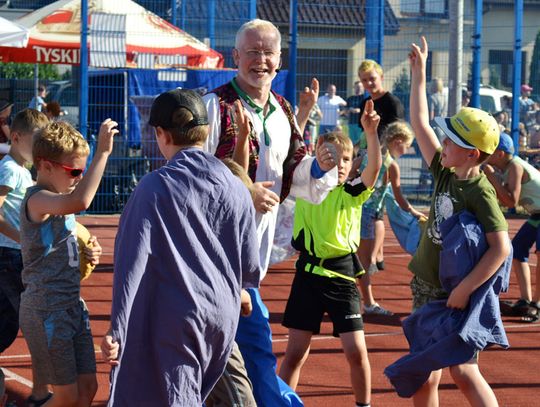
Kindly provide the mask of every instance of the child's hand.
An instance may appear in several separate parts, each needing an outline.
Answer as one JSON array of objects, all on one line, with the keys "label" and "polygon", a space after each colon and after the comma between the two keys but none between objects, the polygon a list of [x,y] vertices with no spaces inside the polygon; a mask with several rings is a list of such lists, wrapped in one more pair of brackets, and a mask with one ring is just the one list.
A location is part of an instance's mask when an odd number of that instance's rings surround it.
[{"label": "child's hand", "polygon": [[468,304],[471,292],[466,285],[462,282],[455,287],[450,294],[446,305],[450,308],[462,310],[466,308]]},{"label": "child's hand", "polygon": [[336,166],[338,161],[337,151],[334,145],[330,143],[324,141],[324,136],[320,136],[318,139],[316,149],[316,159],[321,169],[326,172],[330,170]]},{"label": "child's hand", "polygon": [[240,141],[244,141],[248,138],[251,131],[251,123],[248,116],[244,113],[244,108],[240,100],[235,100],[232,111],[233,119],[238,129],[238,137]]},{"label": "child's hand", "polygon": [[409,54],[409,60],[412,72],[415,73],[419,73],[425,71],[426,63],[428,55],[428,45],[426,40],[423,35],[421,38],[421,48],[413,42],[411,45],[411,50]]},{"label": "child's hand", "polygon": [[311,87],[306,86],[302,92],[300,92],[299,98],[299,102],[298,106],[299,110],[303,110],[308,112],[308,114],[316,103],[319,95],[319,83],[317,79],[313,78],[311,82]]},{"label": "child's hand", "polygon": [[247,317],[251,315],[252,309],[252,305],[251,298],[248,292],[244,289],[242,289],[241,292],[241,315],[245,317]]},{"label": "child's hand", "polygon": [[279,196],[269,189],[274,185],[274,181],[265,181],[261,182],[255,182],[251,190],[254,206],[256,211],[260,213],[264,214],[270,211],[279,204],[280,200]]},{"label": "child's hand", "polygon": [[91,264],[95,266],[99,264],[99,260],[102,253],[102,248],[99,243],[96,236],[91,236],[88,242],[88,245],[82,250],[86,258]]},{"label": "child's hand", "polygon": [[97,153],[104,153],[111,154],[113,147],[113,138],[115,134],[119,133],[119,130],[117,129],[118,123],[108,118],[101,124],[98,138]]},{"label": "child's hand", "polygon": [[109,334],[107,334],[103,337],[100,348],[101,346],[102,355],[103,359],[113,366],[117,366],[119,363],[118,359],[119,349],[119,343],[113,339],[113,337]]},{"label": "child's hand", "polygon": [[367,99],[365,106],[364,111],[361,118],[361,123],[366,135],[366,136],[370,136],[377,135],[377,129],[380,121],[380,117],[374,109],[374,103],[372,99]]}]

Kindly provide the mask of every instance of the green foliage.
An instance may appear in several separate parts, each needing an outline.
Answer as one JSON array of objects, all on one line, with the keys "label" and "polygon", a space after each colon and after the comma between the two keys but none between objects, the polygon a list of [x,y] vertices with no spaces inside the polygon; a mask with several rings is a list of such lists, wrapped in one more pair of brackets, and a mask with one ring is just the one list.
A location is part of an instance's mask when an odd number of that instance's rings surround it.
[{"label": "green foliage", "polygon": [[[34,76],[34,64],[24,63],[15,63],[11,62],[9,63],[0,63],[0,78],[11,79],[32,79]],[[39,64],[38,75],[40,80],[57,80],[61,78],[56,65],[51,65]]]},{"label": "green foliage", "polygon": [[538,100],[540,97],[540,30],[537,34],[533,50],[533,54],[530,66],[530,72],[529,76],[530,80],[530,86],[533,87],[534,96],[533,100]]}]

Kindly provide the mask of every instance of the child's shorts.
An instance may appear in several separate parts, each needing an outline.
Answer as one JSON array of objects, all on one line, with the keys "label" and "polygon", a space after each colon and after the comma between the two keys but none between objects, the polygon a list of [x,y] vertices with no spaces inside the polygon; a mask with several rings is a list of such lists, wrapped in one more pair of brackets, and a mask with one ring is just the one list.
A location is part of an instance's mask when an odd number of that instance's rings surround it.
[{"label": "child's shorts", "polygon": [[333,323],[333,335],[337,337],[342,333],[363,330],[363,323],[360,306],[360,295],[355,282],[339,278],[332,278],[320,276],[303,271],[297,271],[291,288],[291,292],[284,312],[283,326],[299,330],[310,331],[314,334],[319,334],[324,312],[328,313]]},{"label": "child's shorts", "polygon": [[444,299],[448,297],[446,291],[441,288],[437,287],[426,281],[414,276],[410,284],[413,300],[412,309],[413,313],[415,311],[424,305],[432,301]]},{"label": "child's shorts", "polygon": [[20,296],[24,288],[22,282],[21,274],[23,267],[21,251],[17,249],[5,247],[0,247],[0,353],[6,349],[13,343],[17,336],[19,328],[19,312]]},{"label": "child's shorts", "polygon": [[64,385],[76,383],[78,375],[96,373],[96,365],[95,354],[88,312],[82,298],[78,304],[66,310],[52,311],[35,310],[22,306],[20,310],[20,325],[31,354],[32,363],[36,376],[35,382],[56,385]]},{"label": "child's shorts", "polygon": [[375,239],[375,222],[384,219],[384,214],[382,210],[377,210],[373,208],[367,206],[363,206],[362,210],[361,225],[361,239],[366,239],[371,240]]},{"label": "child's shorts", "polygon": [[520,262],[528,262],[529,252],[534,243],[536,242],[536,251],[540,251],[540,214],[536,215],[532,215],[529,220],[524,223],[515,236],[512,241],[513,251],[513,258]]}]

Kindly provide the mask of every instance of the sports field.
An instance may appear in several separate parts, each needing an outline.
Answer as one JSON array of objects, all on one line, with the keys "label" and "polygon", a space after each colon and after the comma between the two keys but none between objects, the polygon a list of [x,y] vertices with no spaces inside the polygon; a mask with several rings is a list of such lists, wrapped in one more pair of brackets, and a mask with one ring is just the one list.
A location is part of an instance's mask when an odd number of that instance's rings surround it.
[{"label": "sports field", "polygon": [[[373,277],[374,293],[379,302],[396,313],[394,317],[369,317],[365,319],[365,329],[372,370],[372,406],[404,406],[413,405],[411,401],[397,396],[382,373],[385,367],[407,352],[409,348],[401,330],[400,320],[406,317],[411,307],[409,281],[411,276],[406,266],[410,257],[398,245],[391,230],[387,229],[385,244],[385,258],[386,270]],[[540,324],[521,323],[518,318],[504,318],[505,325],[511,346],[508,350],[494,348],[481,353],[480,365],[484,375],[495,391],[501,406],[531,407],[540,405],[540,376],[537,371],[540,358]],[[298,390],[306,406],[351,406],[355,403],[349,384],[347,364],[340,348],[339,340],[331,336],[331,324],[325,321],[320,334],[313,340],[310,356],[303,369]],[[108,394],[108,365],[102,363],[99,345],[108,325],[110,309],[114,240],[118,216],[87,216],[79,219],[99,238],[104,250],[101,264],[90,278],[83,283],[82,294],[89,307],[98,363],[99,389],[93,405],[98,406],[105,405]],[[293,261],[289,260],[272,268],[263,283],[261,291],[263,299],[271,312],[272,329],[274,334],[274,351],[280,360],[283,355],[287,340],[286,330],[280,324],[294,271]],[[19,336],[13,346],[0,357],[0,365],[4,369],[9,400],[16,400],[20,407],[29,394],[31,385],[30,357],[23,338]],[[461,406],[468,404],[451,380],[449,373],[445,372],[440,390],[441,406]],[[518,294],[516,279],[512,275],[510,291],[503,298],[515,300]],[[511,237],[516,233],[523,220],[511,219],[509,223]]]}]

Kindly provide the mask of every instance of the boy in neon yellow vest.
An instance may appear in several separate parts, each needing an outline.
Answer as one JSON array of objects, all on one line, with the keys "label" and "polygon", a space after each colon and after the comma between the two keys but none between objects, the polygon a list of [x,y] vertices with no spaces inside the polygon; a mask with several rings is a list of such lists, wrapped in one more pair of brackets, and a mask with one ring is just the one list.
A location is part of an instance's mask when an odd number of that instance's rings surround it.
[{"label": "boy in neon yellow vest", "polygon": [[356,255],[359,243],[362,204],[371,196],[382,162],[377,130],[380,118],[373,108],[373,101],[369,100],[361,119],[368,141],[368,165],[361,174],[348,179],[352,164],[353,147],[349,138],[340,133],[330,133],[324,136],[325,142],[318,148],[328,148],[330,143],[335,149],[335,160],[338,166],[339,185],[331,191],[320,205],[315,205],[301,199],[297,199],[293,235],[293,246],[301,253],[296,265],[296,273],[284,316],[283,325],[289,328],[289,339],[285,356],[279,375],[293,390],[297,386],[301,368],[308,356],[312,334],[319,334],[320,325],[324,312],[328,313],[333,322],[335,336],[339,336],[351,370],[352,386],[357,406],[370,406],[371,374],[364,334],[360,306],[360,298],[355,279],[364,273]]}]

